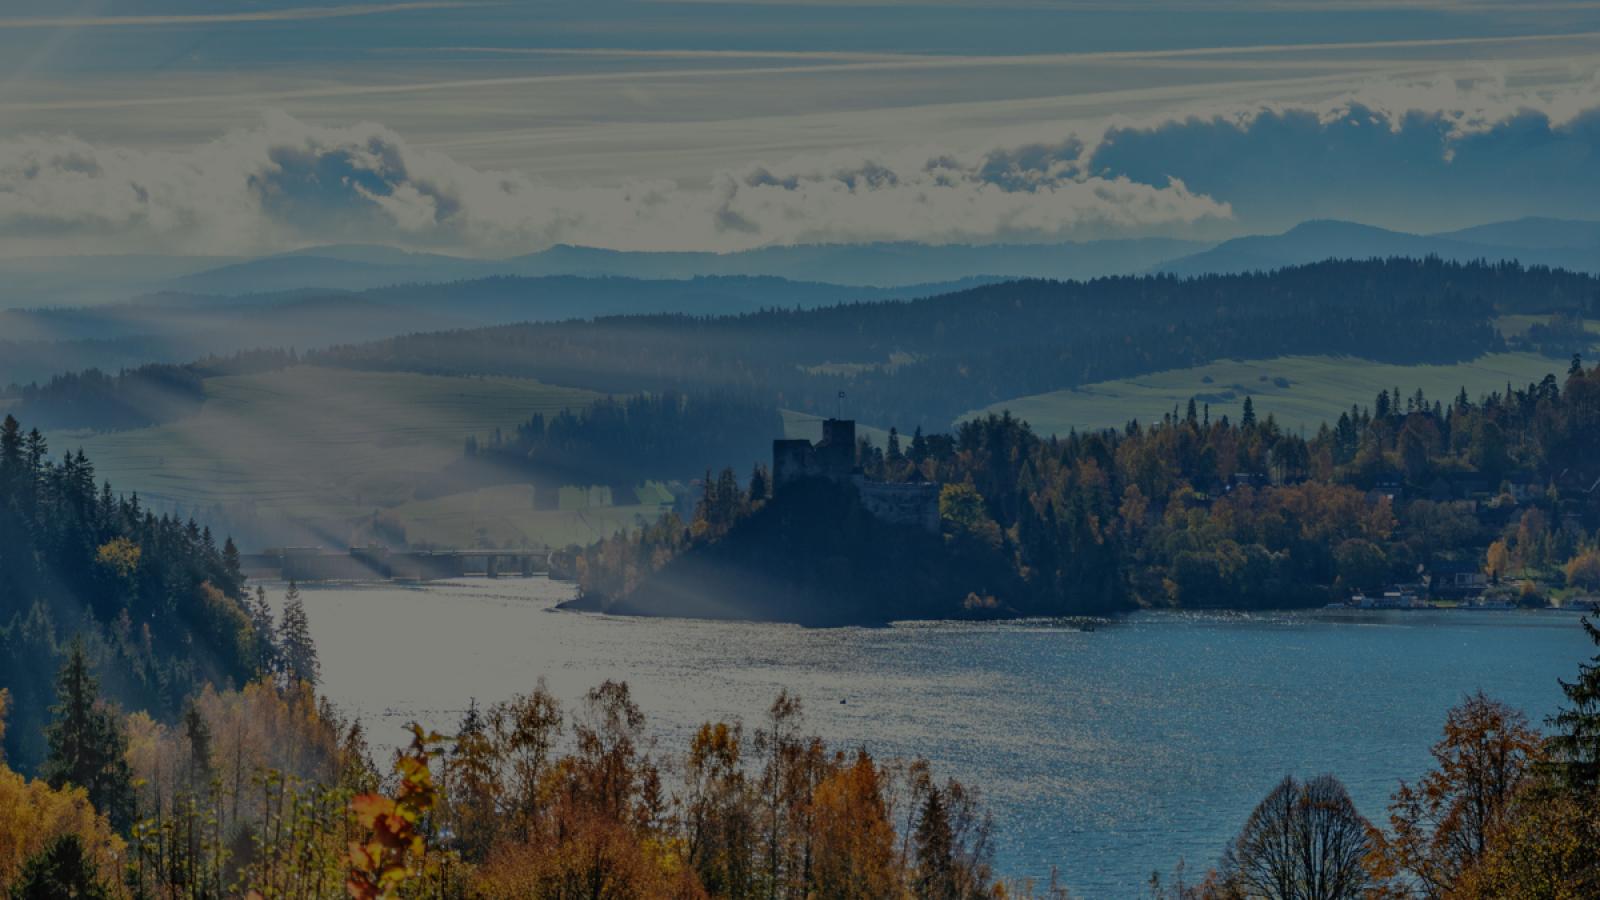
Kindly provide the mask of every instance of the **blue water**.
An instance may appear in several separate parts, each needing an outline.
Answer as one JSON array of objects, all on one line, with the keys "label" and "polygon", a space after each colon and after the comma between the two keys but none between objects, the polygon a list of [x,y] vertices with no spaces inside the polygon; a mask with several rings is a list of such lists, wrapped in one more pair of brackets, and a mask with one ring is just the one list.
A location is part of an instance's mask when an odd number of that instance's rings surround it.
[{"label": "blue water", "polygon": [[1380,822],[1396,781],[1423,773],[1447,708],[1479,688],[1542,721],[1562,700],[1557,683],[1594,652],[1571,613],[1441,612],[1242,614],[1143,613],[1081,631],[1073,623],[918,623],[878,629],[809,630],[779,625],[612,618],[551,610],[569,588],[540,579],[477,580],[426,586],[310,588],[304,591],[331,698],[368,718],[378,740],[399,740],[399,727],[413,716],[448,729],[471,697],[488,703],[528,689],[543,675],[556,694],[571,701],[604,678],[628,679],[667,751],[683,748],[688,730],[706,719],[739,717],[754,724],[783,686],[805,699],[808,727],[838,746],[864,745],[881,757],[917,754],[985,792],[996,814],[999,871],[1008,876],[1045,878],[1054,865],[1080,897],[1136,895],[1154,868],[1166,872],[1184,858],[1191,870],[1211,865],[1256,802],[1284,775],[1335,774],[1345,782],[1363,813]]}]

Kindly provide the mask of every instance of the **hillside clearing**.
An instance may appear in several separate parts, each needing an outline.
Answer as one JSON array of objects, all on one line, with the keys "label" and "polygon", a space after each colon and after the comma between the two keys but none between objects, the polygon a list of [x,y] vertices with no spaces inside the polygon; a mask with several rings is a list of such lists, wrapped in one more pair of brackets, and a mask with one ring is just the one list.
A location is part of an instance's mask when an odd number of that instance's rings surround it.
[{"label": "hillside clearing", "polygon": [[1227,361],[1012,399],[962,417],[1007,410],[1030,423],[1040,435],[1122,427],[1132,418],[1148,423],[1185,406],[1192,397],[1201,405],[1209,404],[1212,416],[1240,417],[1245,396],[1252,396],[1258,417],[1273,415],[1285,428],[1311,433],[1324,422],[1333,422],[1354,403],[1369,406],[1380,391],[1396,389],[1409,398],[1420,387],[1429,400],[1451,401],[1463,387],[1473,399],[1492,391],[1504,391],[1507,382],[1521,388],[1550,374],[1564,375],[1568,362],[1532,353],[1498,353],[1461,364],[1410,366],[1384,364],[1350,357],[1300,356],[1248,361]]}]

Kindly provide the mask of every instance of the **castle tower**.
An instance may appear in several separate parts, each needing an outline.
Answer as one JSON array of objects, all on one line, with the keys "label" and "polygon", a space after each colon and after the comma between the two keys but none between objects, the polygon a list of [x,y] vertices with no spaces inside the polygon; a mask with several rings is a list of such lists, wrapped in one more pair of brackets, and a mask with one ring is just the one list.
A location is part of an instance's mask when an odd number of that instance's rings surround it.
[{"label": "castle tower", "polygon": [[823,439],[816,447],[817,462],[826,476],[838,479],[848,479],[856,465],[856,429],[854,420],[840,419],[828,419],[823,422]]}]

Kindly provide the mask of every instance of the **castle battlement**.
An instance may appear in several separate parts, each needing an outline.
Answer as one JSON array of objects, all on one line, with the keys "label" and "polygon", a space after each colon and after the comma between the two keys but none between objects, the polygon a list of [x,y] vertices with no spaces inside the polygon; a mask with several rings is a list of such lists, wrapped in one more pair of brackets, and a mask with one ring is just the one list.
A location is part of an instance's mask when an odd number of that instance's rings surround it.
[{"label": "castle battlement", "polygon": [[772,472],[775,491],[807,478],[820,478],[854,485],[866,510],[881,520],[937,532],[940,527],[939,503],[940,485],[930,482],[891,483],[869,480],[858,470],[856,456],[856,430],[854,420],[828,419],[823,422],[823,440],[816,444],[804,439],[774,439]]}]

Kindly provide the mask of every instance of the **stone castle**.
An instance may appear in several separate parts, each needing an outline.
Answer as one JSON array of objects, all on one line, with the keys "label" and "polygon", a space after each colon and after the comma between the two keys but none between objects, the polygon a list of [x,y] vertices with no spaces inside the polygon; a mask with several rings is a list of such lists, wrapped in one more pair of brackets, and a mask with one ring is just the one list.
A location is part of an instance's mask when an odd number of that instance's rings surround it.
[{"label": "stone castle", "polygon": [[857,446],[855,421],[831,418],[824,421],[822,441],[815,444],[805,439],[779,439],[774,441],[772,473],[775,492],[807,478],[822,478],[841,483],[848,482],[856,487],[863,507],[876,517],[889,522],[917,527],[936,533],[940,530],[939,496],[940,484],[923,481],[896,483],[867,480],[857,463]]}]

